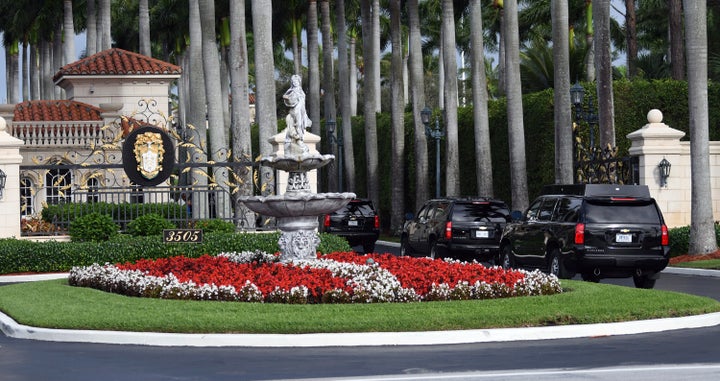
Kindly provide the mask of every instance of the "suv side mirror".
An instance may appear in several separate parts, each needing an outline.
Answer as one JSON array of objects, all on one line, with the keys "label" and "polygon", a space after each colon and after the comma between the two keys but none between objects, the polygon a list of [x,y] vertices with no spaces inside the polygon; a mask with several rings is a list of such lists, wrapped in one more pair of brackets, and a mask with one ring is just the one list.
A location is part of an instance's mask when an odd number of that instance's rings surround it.
[{"label": "suv side mirror", "polygon": [[513,222],[518,221],[522,220],[523,214],[522,212],[518,210],[513,210],[510,215]]}]

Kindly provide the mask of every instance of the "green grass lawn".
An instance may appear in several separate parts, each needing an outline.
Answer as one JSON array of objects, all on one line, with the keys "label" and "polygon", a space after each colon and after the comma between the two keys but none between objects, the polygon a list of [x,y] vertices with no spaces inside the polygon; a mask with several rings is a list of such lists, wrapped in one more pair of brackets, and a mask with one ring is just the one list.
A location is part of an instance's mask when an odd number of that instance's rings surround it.
[{"label": "green grass lawn", "polygon": [[720,259],[712,259],[710,260],[704,260],[685,262],[674,264],[671,266],[677,267],[688,268],[707,269],[716,270],[720,270]]},{"label": "green grass lawn", "polygon": [[86,288],[70,287],[65,279],[0,286],[0,310],[22,324],[39,327],[78,329],[200,333],[293,333],[338,332],[413,331],[540,326],[566,324],[611,322],[692,315],[720,311],[720,303],[712,299],[667,291],[639,289],[569,280],[562,281],[565,293],[556,295],[487,300],[408,303],[342,304],[300,305],[168,300],[127,297]]}]

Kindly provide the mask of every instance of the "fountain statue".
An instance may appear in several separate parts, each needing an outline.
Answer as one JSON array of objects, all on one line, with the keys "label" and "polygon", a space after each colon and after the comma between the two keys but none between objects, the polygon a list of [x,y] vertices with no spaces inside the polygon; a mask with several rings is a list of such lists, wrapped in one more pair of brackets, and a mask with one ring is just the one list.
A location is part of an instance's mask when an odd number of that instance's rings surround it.
[{"label": "fountain statue", "polygon": [[249,209],[262,215],[275,217],[281,234],[279,241],[281,262],[289,262],[299,259],[316,259],[317,247],[320,241],[317,231],[318,223],[318,216],[332,212],[346,205],[351,200],[357,196],[353,193],[312,193],[306,172],[323,167],[335,159],[333,155],[323,155],[316,151],[311,151],[304,141],[305,130],[312,125],[305,108],[305,94],[301,86],[301,77],[293,74],[290,87],[283,96],[284,103],[289,109],[286,119],[284,150],[282,154],[273,154],[261,157],[261,165],[288,172],[288,181],[285,194],[265,196],[244,196],[239,198]]}]

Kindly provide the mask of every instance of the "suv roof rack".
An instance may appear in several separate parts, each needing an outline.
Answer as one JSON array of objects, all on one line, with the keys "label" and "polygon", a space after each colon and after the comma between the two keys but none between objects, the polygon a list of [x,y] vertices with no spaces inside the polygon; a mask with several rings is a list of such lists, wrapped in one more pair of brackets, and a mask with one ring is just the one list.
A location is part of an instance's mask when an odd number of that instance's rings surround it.
[{"label": "suv roof rack", "polygon": [[566,195],[573,195],[594,197],[611,196],[616,197],[621,196],[625,197],[650,198],[649,188],[645,185],[629,185],[607,184],[555,184],[542,186],[541,195],[555,195],[559,194]]}]

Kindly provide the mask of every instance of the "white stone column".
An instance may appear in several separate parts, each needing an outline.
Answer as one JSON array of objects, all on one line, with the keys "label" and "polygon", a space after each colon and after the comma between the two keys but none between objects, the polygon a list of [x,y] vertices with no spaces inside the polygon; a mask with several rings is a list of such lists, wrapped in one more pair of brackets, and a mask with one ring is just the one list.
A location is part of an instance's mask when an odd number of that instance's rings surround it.
[{"label": "white stone column", "polygon": [[12,136],[7,131],[7,124],[5,119],[0,116],[0,168],[6,175],[6,182],[0,200],[0,234],[0,238],[6,238],[13,237],[20,238],[20,199],[19,176],[19,167],[22,161],[22,157],[20,154],[20,148],[25,142]]},{"label": "white stone column", "polygon": [[[679,141],[685,134],[684,132],[670,127],[662,122],[663,116],[660,110],[654,109],[648,112],[647,117],[648,123],[640,129],[628,134],[627,138],[632,142],[628,152],[632,156],[639,156],[639,183],[648,186],[651,194],[656,200],[662,211],[668,227],[684,226],[690,224],[691,194],[691,181],[689,144]],[[671,170],[665,186],[661,186],[660,169],[658,165],[664,157],[671,165]]]},{"label": "white stone column", "polygon": [[[278,156],[284,156],[285,130],[283,131],[271,137],[269,141],[273,148],[274,154]],[[276,189],[275,194],[280,195],[285,193],[286,191],[289,173],[279,170],[275,170],[275,183]],[[316,146],[321,140],[320,136],[311,133],[306,131],[303,137],[304,141],[308,148],[310,153],[317,152]],[[317,193],[317,187],[318,181],[317,170],[312,170],[307,172],[308,180],[312,193]]]}]

